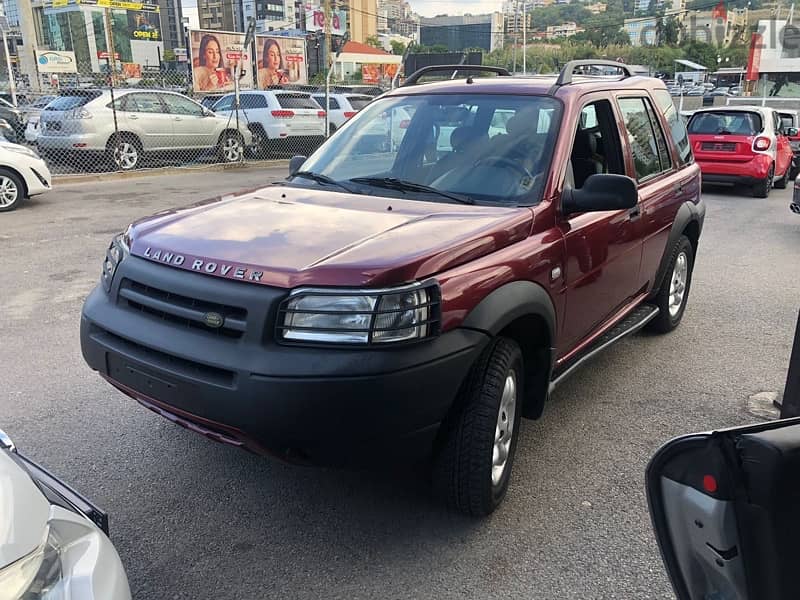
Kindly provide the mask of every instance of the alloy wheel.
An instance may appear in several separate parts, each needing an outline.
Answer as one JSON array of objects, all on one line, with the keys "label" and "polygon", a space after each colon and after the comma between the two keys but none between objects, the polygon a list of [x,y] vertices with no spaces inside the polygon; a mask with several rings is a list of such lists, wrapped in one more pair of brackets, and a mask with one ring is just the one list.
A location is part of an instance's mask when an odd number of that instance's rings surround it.
[{"label": "alloy wheel", "polygon": [[498,410],[492,460],[492,485],[497,486],[502,479],[507,465],[513,438],[517,397],[517,382],[514,370],[510,370],[507,374]]},{"label": "alloy wheel", "polygon": [[8,177],[4,176],[0,176],[0,207],[7,207],[13,205],[17,200],[19,196],[19,189],[15,182]]},{"label": "alloy wheel", "polygon": [[139,156],[138,150],[135,145],[127,141],[122,141],[115,146],[114,153],[114,160],[116,165],[123,170],[129,170],[134,168],[138,164]]},{"label": "alloy wheel", "polygon": [[686,292],[686,286],[688,275],[688,258],[685,252],[681,252],[676,259],[671,280],[669,296],[669,313],[672,318],[676,317],[680,311],[683,304]]},{"label": "alloy wheel", "polygon": [[224,139],[222,147],[222,153],[223,157],[226,162],[234,162],[240,159],[242,151],[242,145],[239,139],[234,136],[229,136]]}]

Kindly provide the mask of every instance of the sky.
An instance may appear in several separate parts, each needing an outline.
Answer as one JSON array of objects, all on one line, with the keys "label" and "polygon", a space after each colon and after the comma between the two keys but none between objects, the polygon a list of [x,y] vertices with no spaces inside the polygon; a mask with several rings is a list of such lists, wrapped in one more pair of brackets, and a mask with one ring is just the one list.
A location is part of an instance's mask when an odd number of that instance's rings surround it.
[{"label": "sky", "polygon": [[[409,0],[412,10],[425,17],[431,17],[440,14],[459,15],[467,13],[483,14],[501,10],[501,0],[461,0],[457,1],[449,0]],[[192,27],[198,27],[197,17],[196,0],[182,0],[184,16],[189,18]]]}]

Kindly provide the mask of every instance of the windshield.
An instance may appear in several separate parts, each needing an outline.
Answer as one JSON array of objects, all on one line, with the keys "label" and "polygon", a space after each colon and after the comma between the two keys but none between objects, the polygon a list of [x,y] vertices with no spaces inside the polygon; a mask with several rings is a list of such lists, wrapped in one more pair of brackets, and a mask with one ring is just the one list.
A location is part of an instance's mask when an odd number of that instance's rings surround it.
[{"label": "windshield", "polygon": [[690,122],[688,128],[690,134],[735,135],[754,136],[762,130],[761,116],[755,112],[735,111],[721,112],[709,112],[695,113]]},{"label": "windshield", "polygon": [[[339,182],[355,182],[359,185],[371,185],[363,180],[398,180],[469,198],[476,202],[511,204],[530,204],[539,202],[560,121],[561,104],[553,98],[541,96],[445,95],[395,96],[374,100],[306,161],[302,170],[321,174]],[[430,193],[382,189],[381,193],[435,200]],[[357,184],[347,186],[359,192]]]}]

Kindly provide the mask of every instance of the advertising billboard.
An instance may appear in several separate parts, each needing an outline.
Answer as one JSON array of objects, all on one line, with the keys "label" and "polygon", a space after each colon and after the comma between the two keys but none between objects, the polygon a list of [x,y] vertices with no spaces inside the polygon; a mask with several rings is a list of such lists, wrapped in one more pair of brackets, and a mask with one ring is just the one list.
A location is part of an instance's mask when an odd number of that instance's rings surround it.
[{"label": "advertising billboard", "polygon": [[[305,11],[306,19],[306,31],[324,31],[325,25],[325,12],[319,7],[314,7]],[[347,29],[347,14],[346,10],[333,10],[331,20],[331,33],[334,35],[344,35]]]},{"label": "advertising billboard", "polygon": [[266,89],[272,85],[295,84],[307,84],[307,64],[305,52],[306,47],[304,38],[295,38],[276,36],[256,36],[257,80],[259,89]]},{"label": "advertising billboard", "polygon": [[160,22],[160,16],[158,12],[140,11],[132,11],[127,11],[128,27],[129,36],[131,40],[156,41],[161,41]]},{"label": "advertising billboard", "polygon": [[239,86],[242,90],[253,89],[253,63],[250,50],[244,48],[245,34],[228,32],[205,30],[191,30],[190,35],[190,53],[192,64],[193,89],[197,92],[234,92],[234,81],[237,65],[241,63]]},{"label": "advertising billboard", "polygon": [[35,51],[37,67],[40,73],[77,73],[77,68],[74,51],[39,51]]}]

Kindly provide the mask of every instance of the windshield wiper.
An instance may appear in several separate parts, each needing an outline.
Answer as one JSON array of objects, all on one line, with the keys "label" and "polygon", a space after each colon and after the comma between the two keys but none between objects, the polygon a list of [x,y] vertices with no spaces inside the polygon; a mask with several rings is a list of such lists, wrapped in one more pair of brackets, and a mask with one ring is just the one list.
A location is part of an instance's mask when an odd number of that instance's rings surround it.
[{"label": "windshield wiper", "polygon": [[402,191],[418,192],[434,194],[450,199],[463,204],[474,205],[475,201],[471,198],[457,194],[443,191],[428,185],[413,182],[399,179],[392,177],[359,177],[348,180],[357,183],[361,183],[377,187]]},{"label": "windshield wiper", "polygon": [[355,192],[340,182],[326,175],[309,171],[298,171],[291,175],[293,177],[299,177],[309,179],[324,185],[334,185],[339,187],[350,193],[355,193]]}]

